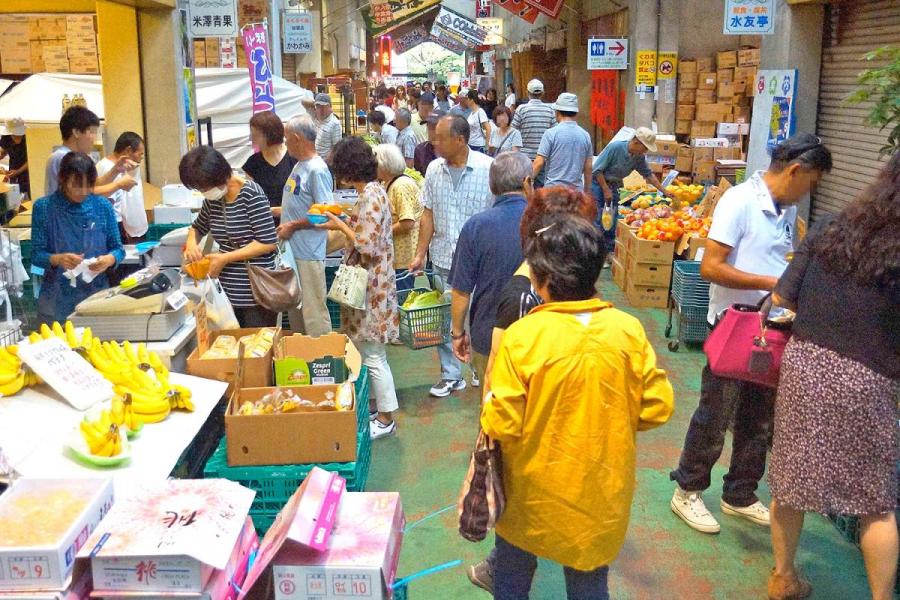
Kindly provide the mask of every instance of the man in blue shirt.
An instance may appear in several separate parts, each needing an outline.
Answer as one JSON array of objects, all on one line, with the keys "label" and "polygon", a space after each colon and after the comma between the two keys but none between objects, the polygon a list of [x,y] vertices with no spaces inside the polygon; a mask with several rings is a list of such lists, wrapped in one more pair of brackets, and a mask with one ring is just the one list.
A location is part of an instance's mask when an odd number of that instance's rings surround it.
[{"label": "man in blue shirt", "polygon": [[304,333],[311,336],[320,336],[331,332],[331,323],[326,304],[325,263],[327,231],[317,228],[308,221],[307,213],[312,204],[330,202],[333,197],[333,178],[326,164],[316,151],[317,126],[310,116],[305,115],[291,118],[285,128],[287,151],[298,161],[286,183],[283,194],[281,223],[277,231],[279,239],[288,240],[296,264],[303,295],[301,307],[287,311],[293,333]]},{"label": "man in blue shirt", "polygon": [[[449,281],[452,288],[452,323],[451,332],[454,355],[462,361],[470,362],[479,379],[484,380],[500,296],[504,287],[523,260],[520,236],[520,221],[527,204],[525,194],[531,191],[531,161],[522,152],[504,152],[496,157],[489,171],[490,192],[496,196],[493,207],[470,218],[462,228],[453,258]],[[465,320],[468,312],[470,323],[470,334],[465,333]]]},{"label": "man in blue shirt", "polygon": [[575,119],[578,112],[578,100],[576,95],[571,93],[561,93],[552,107],[556,112],[557,125],[547,130],[543,135],[533,165],[533,172],[535,179],[545,166],[545,186],[564,185],[582,190],[590,179],[593,156],[592,142],[589,133],[578,125]]},{"label": "man in blue shirt", "polygon": [[651,171],[644,157],[647,152],[657,152],[656,135],[647,127],[639,127],[631,140],[613,142],[607,145],[594,161],[593,170],[592,192],[597,200],[602,203],[599,207],[598,215],[602,213],[604,206],[609,205],[614,218],[613,227],[605,233],[607,249],[611,250],[615,240],[615,226],[618,216],[619,189],[622,185],[622,180],[635,170],[661,192],[665,193],[658,179]]}]

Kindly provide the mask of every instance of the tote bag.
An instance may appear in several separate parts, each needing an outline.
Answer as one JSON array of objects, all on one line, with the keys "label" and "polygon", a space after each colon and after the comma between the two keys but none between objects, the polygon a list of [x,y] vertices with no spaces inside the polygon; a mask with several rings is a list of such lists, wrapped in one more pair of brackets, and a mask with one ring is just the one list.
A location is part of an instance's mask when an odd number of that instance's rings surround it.
[{"label": "tote bag", "polygon": [[711,371],[717,376],[756,383],[773,388],[777,387],[783,351],[790,337],[790,325],[775,323],[767,319],[772,300],[767,296],[757,305],[735,304],[728,308],[705,342],[704,347]]},{"label": "tote bag", "polygon": [[339,304],[357,310],[365,310],[368,281],[368,271],[358,264],[360,259],[359,253],[354,249],[339,267],[328,293],[327,298]]},{"label": "tote bag", "polygon": [[488,531],[493,528],[505,509],[505,496],[503,484],[502,461],[499,443],[492,440],[481,430],[480,430],[458,501],[459,531],[462,537],[470,541],[477,542],[485,539]]}]

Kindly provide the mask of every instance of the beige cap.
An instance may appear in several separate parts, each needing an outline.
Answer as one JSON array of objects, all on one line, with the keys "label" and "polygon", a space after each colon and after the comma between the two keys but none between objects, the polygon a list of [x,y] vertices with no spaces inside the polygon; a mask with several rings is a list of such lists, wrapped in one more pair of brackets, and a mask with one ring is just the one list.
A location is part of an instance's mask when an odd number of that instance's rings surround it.
[{"label": "beige cap", "polygon": [[533,79],[528,82],[527,87],[527,91],[530,93],[544,93],[544,85],[539,79]]},{"label": "beige cap", "polygon": [[25,136],[25,124],[23,119],[19,118],[12,118],[5,121],[5,134],[10,135],[21,136]]},{"label": "beige cap", "polygon": [[656,136],[648,127],[640,127],[635,130],[634,137],[640,141],[650,152],[657,152],[656,140]]}]

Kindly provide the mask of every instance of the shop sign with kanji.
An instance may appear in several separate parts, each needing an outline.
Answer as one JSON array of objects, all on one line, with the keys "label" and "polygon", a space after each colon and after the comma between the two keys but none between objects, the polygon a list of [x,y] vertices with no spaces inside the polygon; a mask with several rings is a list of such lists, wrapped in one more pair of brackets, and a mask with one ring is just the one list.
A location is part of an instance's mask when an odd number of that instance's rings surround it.
[{"label": "shop sign with kanji", "polygon": [[774,34],[775,0],[725,0],[724,33],[734,35],[757,34]]},{"label": "shop sign with kanji", "polygon": [[236,10],[236,0],[189,0],[189,13],[190,33],[191,37],[234,37],[238,34]]}]

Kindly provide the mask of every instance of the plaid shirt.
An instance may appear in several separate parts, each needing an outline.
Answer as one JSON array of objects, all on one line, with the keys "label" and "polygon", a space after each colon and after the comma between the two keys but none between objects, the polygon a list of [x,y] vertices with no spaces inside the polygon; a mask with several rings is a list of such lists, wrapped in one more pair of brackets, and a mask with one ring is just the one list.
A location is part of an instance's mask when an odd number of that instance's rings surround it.
[{"label": "plaid shirt", "polygon": [[430,247],[431,262],[441,269],[449,270],[452,265],[452,260],[458,238],[464,224],[470,217],[491,207],[494,199],[489,187],[489,172],[493,159],[482,153],[470,150],[468,156],[464,172],[458,186],[454,188],[453,181],[445,157],[432,160],[426,172],[422,200],[423,207],[432,210],[434,222],[434,233]]}]

